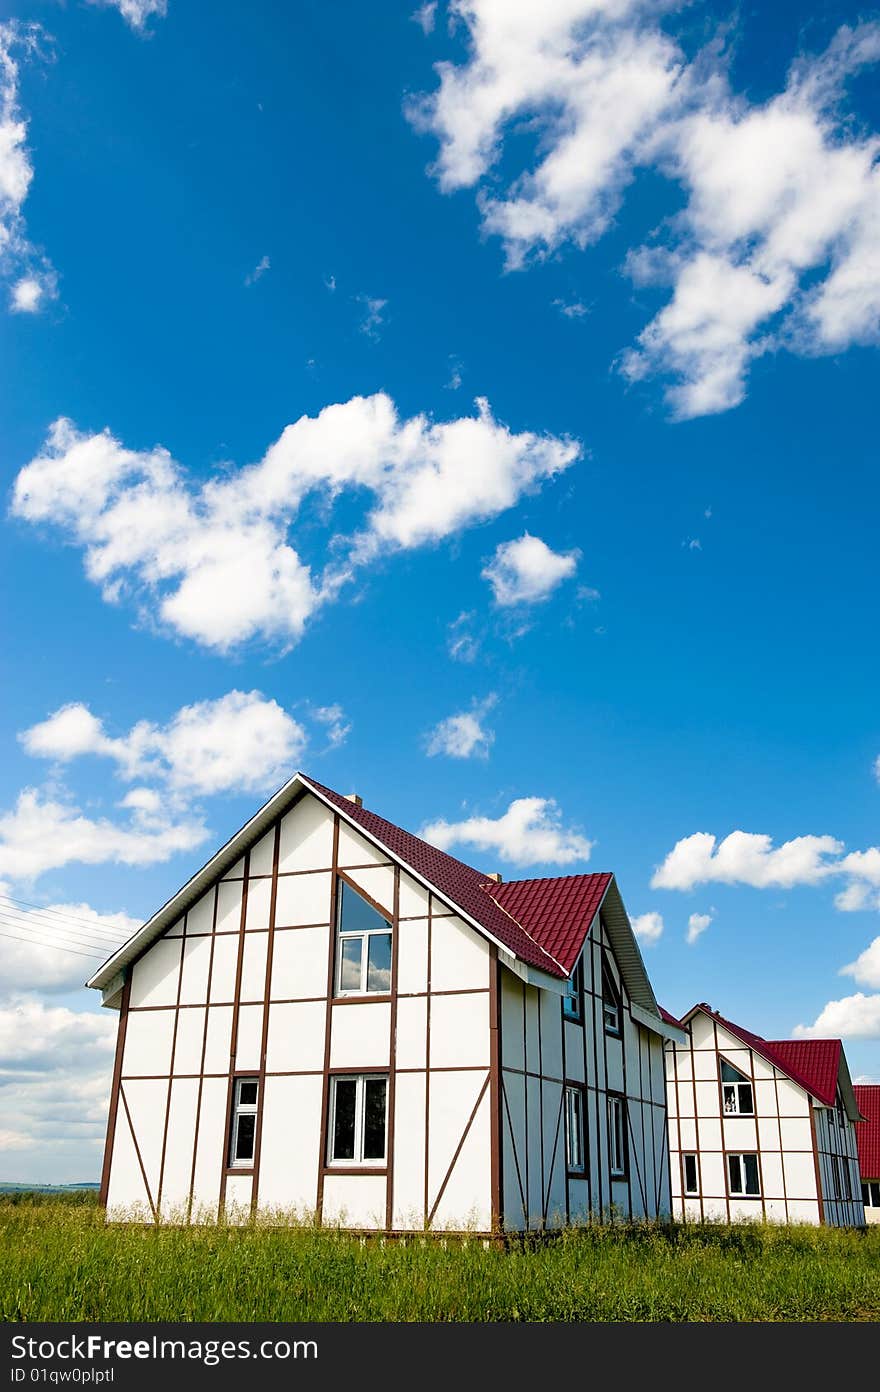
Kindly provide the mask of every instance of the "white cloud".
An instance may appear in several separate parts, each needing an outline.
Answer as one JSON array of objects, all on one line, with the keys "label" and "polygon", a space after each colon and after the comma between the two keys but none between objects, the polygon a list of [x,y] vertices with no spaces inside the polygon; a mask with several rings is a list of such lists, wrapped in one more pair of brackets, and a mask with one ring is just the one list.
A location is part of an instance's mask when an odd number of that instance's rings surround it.
[{"label": "white cloud", "polygon": [[377,342],[385,322],[385,311],[388,300],[362,294],[355,297],[356,302],[362,307],[363,314],[359,327],[360,333]]},{"label": "white cloud", "polygon": [[46,1004],[24,993],[0,999],[0,1076],[5,1124],[0,1136],[4,1179],[34,1182],[97,1182],[100,1173],[118,1017],[115,1012],[79,1011]]},{"label": "white cloud", "polygon": [[163,18],[167,15],[167,0],[89,0],[89,3],[116,8],[132,29],[142,33],[146,31],[147,24],[152,16]]},{"label": "white cloud", "polygon": [[486,715],[497,704],[497,698],[493,693],[481,702],[475,702],[470,711],[460,712],[443,719],[428,735],[427,756],[441,754],[460,759],[474,757],[486,759],[495,738],[495,733],[484,725]]},{"label": "white cloud", "polygon": [[[525,432],[514,434],[493,418],[487,402],[479,400],[477,415],[438,424],[421,415],[402,422],[387,394],[325,407],[316,418],[303,417],[287,427],[258,463],[235,470],[218,471],[203,484],[191,480],[165,449],[130,451],[108,432],[86,435],[64,418],[54,423],[43,451],[20,471],[14,485],[12,513],[20,519],[59,527],[65,539],[84,548],[86,573],[111,604],[134,599],[144,615],[208,648],[223,652],[257,638],[288,649],[300,638],[308,620],[365,566],[381,555],[439,542],[471,525],[495,517],[572,464],[582,452],[575,441]],[[371,500],[361,531],[352,537],[330,537],[324,572],[317,576],[289,542],[289,530],[305,497],[318,493],[329,507],[346,490]]]},{"label": "white cloud", "polygon": [[251,272],[247,274],[244,280],[244,286],[249,287],[256,283],[271,267],[270,258],[265,254]]},{"label": "white cloud", "polygon": [[841,969],[841,975],[851,975],[857,983],[880,990],[880,936],[877,936],[869,945],[854,961]]},{"label": "white cloud", "polygon": [[27,123],[19,107],[19,75],[18,54],[28,58],[38,55],[43,34],[39,26],[0,21],[0,275],[10,282],[9,306],[14,313],[36,313],[56,292],[56,279],[50,264],[30,242],[25,227],[23,208],[34,174],[33,166],[27,144]]},{"label": "white cloud", "polygon": [[191,850],[206,839],[208,832],[200,817],[185,814],[177,819],[167,810],[156,813],[133,807],[128,823],[118,824],[104,818],[92,819],[71,803],[61,801],[56,794],[26,787],[19,795],[14,809],[0,813],[0,875],[17,882],[29,882],[51,869],[57,869],[71,863],[145,865],[161,862],[179,852]]},{"label": "white cloud", "polygon": [[411,20],[419,25],[426,36],[434,30],[437,5],[437,0],[429,0],[410,15]]},{"label": "white cloud", "polygon": [[578,319],[586,316],[589,312],[589,306],[579,301],[575,301],[567,302],[561,298],[555,298],[552,302],[553,306],[557,308],[562,315],[570,319]]},{"label": "white cloud", "polygon": [[792,1033],[799,1038],[853,1038],[880,1039],[880,994],[868,995],[859,992],[851,996],[827,1002],[812,1026],[797,1025]]},{"label": "white cloud", "polygon": [[632,919],[631,924],[636,937],[646,946],[654,945],[661,937],[664,929],[663,918],[659,912],[647,912]]},{"label": "white cloud", "polygon": [[315,719],[326,727],[330,748],[338,748],[344,743],[352,728],[351,724],[347,719],[344,709],[338,703],[329,706],[315,708],[312,713]]},{"label": "white cloud", "polygon": [[490,582],[496,604],[503,607],[544,602],[561,583],[575,574],[580,553],[576,550],[565,553],[557,553],[551,550],[542,539],[525,532],[521,538],[499,544],[492,559],[482,571],[482,576]]},{"label": "white cloud", "polygon": [[828,859],[841,853],[844,844],[829,836],[802,836],[791,840],[774,849],[770,836],[734,831],[718,844],[715,836],[709,833],[696,833],[680,840],[655,872],[651,882],[652,888],[688,890],[698,885],[710,883],[742,884],[760,888],[816,884],[836,871],[838,863]]},{"label": "white cloud", "polygon": [[589,859],[593,843],[578,832],[562,825],[560,809],[553,798],[525,797],[514,800],[500,818],[472,817],[453,824],[441,819],[424,826],[419,835],[443,851],[453,846],[470,846],[481,852],[493,852],[502,862],[520,865],[546,864],[565,865]]},{"label": "white cloud", "polygon": [[[305,728],[272,700],[257,691],[245,692],[234,690],[219,699],[202,701],[181,708],[164,727],[142,720],[118,738],[108,735],[102,722],[79,702],[63,706],[46,720],[26,730],[19,737],[28,754],[65,763],[88,754],[112,759],[124,779],[157,778],[184,797],[257,790],[280,783],[295,770],[306,743]],[[137,803],[128,800],[125,805],[151,811],[142,795]]]},{"label": "white cloud", "polygon": [[[781,345],[796,353],[827,353],[880,338],[880,139],[848,122],[840,110],[847,79],[880,56],[880,24],[841,27],[823,54],[795,62],[781,91],[756,104],[731,87],[724,44],[718,37],[690,60],[672,32],[671,12],[683,9],[683,36],[690,18],[683,2],[660,6],[640,0],[547,0],[539,6],[500,0],[453,0],[449,11],[463,26],[470,44],[465,61],[437,63],[439,86],[407,108],[414,126],[439,138],[439,152],[433,170],[443,191],[475,186],[485,232],[501,237],[509,269],[546,256],[568,241],[581,249],[604,235],[637,171],[647,168],[681,187],[685,206],[662,225],[653,246],[634,250],[627,264],[637,279],[672,284],[672,296],[619,361],[630,380],[656,374],[673,378],[666,396],[680,419],[725,410],[743,400],[750,365],[760,355]],[[507,141],[526,125],[536,138]]]},{"label": "white cloud", "polygon": [[693,945],[705,930],[709,927],[713,920],[713,915],[708,913],[705,914],[693,913],[688,917],[688,925],[686,939],[687,945]]},{"label": "white cloud", "polygon": [[450,657],[454,660],[469,663],[474,662],[479,652],[480,639],[473,634],[472,627],[475,616],[474,611],[464,611],[447,627],[447,649]]},{"label": "white cloud", "polygon": [[86,977],[140,926],[141,921],[124,913],[102,914],[83,903],[51,903],[43,907],[29,907],[19,904],[4,895],[0,897],[0,975],[6,982],[15,982],[20,989],[48,993],[74,990],[81,987]]}]

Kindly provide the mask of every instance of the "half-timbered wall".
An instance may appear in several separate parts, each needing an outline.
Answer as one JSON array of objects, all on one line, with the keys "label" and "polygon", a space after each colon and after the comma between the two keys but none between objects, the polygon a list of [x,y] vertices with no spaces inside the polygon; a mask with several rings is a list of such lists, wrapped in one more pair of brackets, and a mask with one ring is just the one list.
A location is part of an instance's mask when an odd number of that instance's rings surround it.
[{"label": "half-timbered wall", "polygon": [[[602,923],[597,915],[583,950],[584,988],[580,1022],[564,1019],[560,996],[528,984],[502,965],[500,975],[501,1033],[501,1166],[504,1227],[511,1230],[551,1227],[603,1217],[653,1217],[670,1212],[663,1038],[631,1020],[628,996]],[[564,1092],[566,1084],[583,1089],[585,1168],[582,1175],[569,1174],[566,1162]],[[611,1179],[608,1143],[608,1096],[619,1093],[626,1102],[626,1172],[624,1178]],[[611,969],[621,997],[621,1032],[619,1038],[605,1030],[602,1006],[602,956]]]},{"label": "half-timbered wall", "polygon": [[[306,794],[174,925],[132,965],[123,993],[108,1145],[107,1206],[111,1218],[136,1213],[165,1221],[214,1221],[218,1215],[283,1210],[350,1227],[407,1230],[429,1227],[491,1229],[497,1131],[490,1122],[492,1052],[497,1020],[495,950],[443,903],[314,797]],[[388,994],[334,997],[334,929],[338,887],[344,880],[368,898],[392,924],[392,968]],[[348,1166],[328,1163],[327,1130],[331,1078],[339,1073],[387,1076],[387,1157],[384,1165]],[[229,1167],[229,1125],[236,1076],[260,1079],[254,1166]]]},{"label": "half-timbered wall", "polygon": [[[666,1045],[666,1066],[673,1214],[682,1220],[761,1220],[862,1225],[864,1220],[860,1197],[855,1136],[852,1123],[847,1124],[848,1139],[828,1132],[827,1108],[815,1106],[806,1091],[704,1012],[698,1011],[689,1021],[687,1043]],[[719,1060],[725,1059],[751,1083],[754,1115],[726,1115],[723,1110]],[[756,1154],[761,1194],[752,1197],[730,1193],[728,1156]],[[830,1155],[841,1155],[843,1146],[851,1169],[852,1203],[828,1199],[833,1191]],[[685,1158],[696,1155],[697,1194],[685,1193]]]}]

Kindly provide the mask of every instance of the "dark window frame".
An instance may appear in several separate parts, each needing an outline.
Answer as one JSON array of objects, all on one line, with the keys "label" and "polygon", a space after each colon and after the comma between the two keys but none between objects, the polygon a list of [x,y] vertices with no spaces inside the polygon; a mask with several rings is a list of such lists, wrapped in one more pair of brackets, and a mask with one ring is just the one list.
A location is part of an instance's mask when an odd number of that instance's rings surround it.
[{"label": "dark window frame", "polygon": [[562,1011],[564,1019],[577,1023],[583,1023],[584,979],[583,955],[582,953],[573,969],[566,986],[566,991],[562,999]]},{"label": "dark window frame", "polygon": [[[337,872],[336,889],[335,954],[333,983],[334,998],[387,997],[392,989],[390,978],[394,935],[393,918],[364,892],[352,884],[342,875]],[[346,905],[346,895],[351,895],[362,901],[387,927],[343,929],[343,921]],[[371,940],[388,938],[388,965],[382,968],[389,973],[388,983],[378,987],[369,985],[371,968],[370,952]],[[359,982],[357,987],[343,987],[343,973],[345,966],[344,944],[360,943]]]},{"label": "dark window frame", "polygon": [[609,1172],[613,1180],[627,1180],[629,1171],[628,1120],[627,1098],[622,1093],[608,1092],[606,1108]]},{"label": "dark window frame", "polygon": [[[384,1169],[388,1163],[389,1122],[388,1111],[388,1072],[359,1072],[347,1070],[330,1075],[327,1114],[327,1133],[325,1146],[326,1166],[328,1170],[340,1168],[356,1168],[371,1171]],[[383,1149],[381,1155],[365,1156],[366,1120],[365,1095],[368,1083],[378,1083],[383,1084]],[[338,1084],[349,1082],[355,1083],[354,1115],[352,1121],[352,1156],[335,1156]]]},{"label": "dark window frame", "polygon": [[[253,1169],[256,1152],[256,1137],[259,1112],[260,1078],[258,1074],[242,1074],[234,1076],[231,1109],[227,1168],[231,1170]],[[253,1125],[250,1137],[250,1154],[244,1156],[238,1155],[241,1132],[241,1121],[253,1119]],[[255,1090],[253,1101],[241,1101],[243,1089],[252,1084]]]},{"label": "dark window frame", "polygon": [[[565,1083],[563,1092],[564,1130],[566,1169],[568,1177],[582,1179],[586,1177],[588,1165],[586,1116],[587,1098],[585,1085],[577,1083]],[[573,1164],[570,1127],[571,1123],[570,1101],[577,1100],[577,1117],[578,1127],[576,1135],[580,1157],[580,1164]]]}]

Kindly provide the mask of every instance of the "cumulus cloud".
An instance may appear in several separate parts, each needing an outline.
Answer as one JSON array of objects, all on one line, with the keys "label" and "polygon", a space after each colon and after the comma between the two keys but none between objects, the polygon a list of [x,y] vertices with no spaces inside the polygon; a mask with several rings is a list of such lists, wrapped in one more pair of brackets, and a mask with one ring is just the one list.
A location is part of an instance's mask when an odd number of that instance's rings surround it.
[{"label": "cumulus cloud", "polygon": [[522,537],[498,545],[492,559],[481,572],[491,586],[495,603],[502,607],[539,603],[547,600],[562,582],[575,574],[580,553],[576,550],[565,553],[553,552],[542,539],[525,532]]},{"label": "cumulus cloud", "polygon": [[[248,692],[234,690],[219,699],[202,701],[180,708],[165,726],[146,721],[137,722],[127,733],[115,737],[108,734],[103,723],[83,703],[72,703],[60,708],[46,720],[27,729],[19,737],[27,753],[65,763],[87,754],[111,759],[124,779],[158,778],[173,791],[187,797],[262,789],[285,780],[296,767],[306,743],[306,730],[277,703],[255,690]],[[145,812],[152,809],[143,789],[136,802],[129,800],[125,804]],[[342,712],[336,707],[315,716],[320,720],[338,720]]]},{"label": "cumulus cloud", "polygon": [[9,307],[13,312],[26,314],[37,313],[56,292],[56,278],[50,264],[29,240],[22,211],[35,172],[27,144],[27,122],[19,107],[19,60],[38,56],[43,35],[39,26],[0,21],[0,276],[10,284]]},{"label": "cumulus cloud", "polygon": [[50,903],[42,907],[24,905],[2,893],[0,897],[0,975],[5,981],[18,983],[22,989],[50,993],[67,992],[81,987],[86,976],[135,932],[141,921],[123,913],[101,914],[85,903]]},{"label": "cumulus cloud", "polygon": [[705,914],[693,913],[688,917],[688,925],[686,937],[686,941],[688,945],[693,945],[711,924],[713,920],[713,915],[708,913]]},{"label": "cumulus cloud", "polygon": [[345,741],[352,728],[351,724],[347,719],[344,709],[338,703],[329,706],[315,708],[312,713],[315,719],[326,728],[327,737],[331,748],[340,747]]},{"label": "cumulus cloud", "polygon": [[639,941],[646,946],[654,945],[661,937],[664,929],[663,918],[659,912],[648,912],[632,918],[631,923],[634,932]]},{"label": "cumulus cloud", "polygon": [[880,1039],[880,994],[867,995],[860,992],[848,997],[828,1002],[820,1013],[813,1025],[797,1025],[792,1033],[799,1038],[851,1038]]},{"label": "cumulus cloud", "polygon": [[133,30],[143,33],[147,30],[149,20],[154,16],[158,18],[164,18],[167,13],[167,0],[89,0],[90,3],[108,7],[116,8]]},{"label": "cumulus cloud", "polygon": [[429,34],[434,30],[437,5],[437,0],[428,0],[410,15],[410,19],[419,25],[425,35]]},{"label": "cumulus cloud", "polygon": [[561,812],[555,800],[541,797],[525,797],[514,800],[503,815],[496,819],[476,816],[454,823],[440,819],[424,826],[420,833],[423,838],[443,851],[455,846],[469,846],[481,852],[491,852],[503,862],[519,865],[547,864],[566,865],[589,860],[593,843],[576,830],[563,826]]},{"label": "cumulus cloud", "polygon": [[[147,451],[130,450],[107,431],[86,435],[63,417],[54,423],[42,452],[19,472],[13,489],[12,514],[25,522],[55,526],[67,541],[84,549],[86,574],[109,603],[131,601],[163,627],[223,653],[256,638],[289,650],[314,612],[335,599],[359,569],[390,553],[437,543],[514,506],[521,497],[568,468],[581,454],[571,439],[512,432],[493,418],[487,402],[479,400],[477,414],[438,424],[421,415],[401,421],[390,398],[382,393],[328,407],[287,427],[258,463],[235,470],[223,470],[197,485],[161,446]],[[353,537],[331,536],[323,572],[318,575],[291,544],[289,531],[306,496],[318,495],[328,508],[345,491],[369,498],[362,527]]]},{"label": "cumulus cloud", "polygon": [[880,936],[877,936],[869,945],[853,962],[841,968],[841,975],[851,975],[856,982],[874,989],[880,990]]},{"label": "cumulus cloud", "polygon": [[190,850],[204,842],[208,834],[201,817],[191,814],[176,816],[165,808],[153,812],[133,806],[126,821],[119,823],[104,817],[92,818],[71,802],[61,800],[57,794],[34,788],[26,788],[20,792],[13,809],[0,813],[0,875],[16,882],[30,882],[47,871],[73,863],[94,865],[112,863],[141,866],[162,862],[177,853]]},{"label": "cumulus cloud", "polygon": [[38,1182],[95,1182],[99,1179],[118,1017],[115,1012],[75,1011],[65,1007],[50,1006],[25,993],[0,998],[0,1075],[2,1079],[5,1125],[0,1134],[0,1152],[10,1152],[3,1162],[9,1178]]},{"label": "cumulus cloud", "polygon": [[[539,7],[496,0],[454,0],[449,9],[470,42],[465,61],[437,63],[438,88],[408,105],[414,127],[438,137],[439,152],[432,170],[444,192],[475,186],[485,231],[501,238],[508,268],[518,269],[569,242],[581,250],[605,234],[638,171],[649,169],[681,189],[685,206],[663,224],[653,246],[633,249],[627,265],[637,280],[671,285],[671,297],[618,363],[630,380],[657,374],[671,380],[667,395],[674,414],[682,419],[730,409],[744,398],[750,365],[762,354],[781,346],[799,354],[829,353],[880,338],[880,139],[849,122],[841,105],[848,79],[880,56],[880,25],[842,26],[823,53],[794,61],[782,90],[760,103],[750,101],[730,84],[724,45],[717,40],[692,57],[673,33],[670,15],[685,4],[657,6],[644,0],[549,0]],[[536,140],[507,140],[526,124]]]},{"label": "cumulus cloud", "polygon": [[441,754],[460,759],[475,757],[486,759],[495,738],[495,732],[485,726],[485,718],[497,702],[497,696],[492,694],[480,702],[474,702],[470,710],[458,713],[441,720],[428,736],[427,751],[428,757]]}]

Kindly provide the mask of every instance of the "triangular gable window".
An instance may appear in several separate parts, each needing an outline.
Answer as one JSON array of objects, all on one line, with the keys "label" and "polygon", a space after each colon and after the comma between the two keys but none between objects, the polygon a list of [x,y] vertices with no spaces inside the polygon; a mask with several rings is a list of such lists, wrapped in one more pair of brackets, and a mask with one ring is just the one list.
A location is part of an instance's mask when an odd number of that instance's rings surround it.
[{"label": "triangular gable window", "polygon": [[375,993],[388,994],[391,988],[392,930],[390,923],[373,905],[341,878],[338,883],[337,944],[336,990],[338,995]]},{"label": "triangular gable window", "polygon": [[603,1013],[605,1029],[608,1033],[620,1035],[621,1003],[621,995],[608,964],[603,957],[602,972],[602,985]]}]

